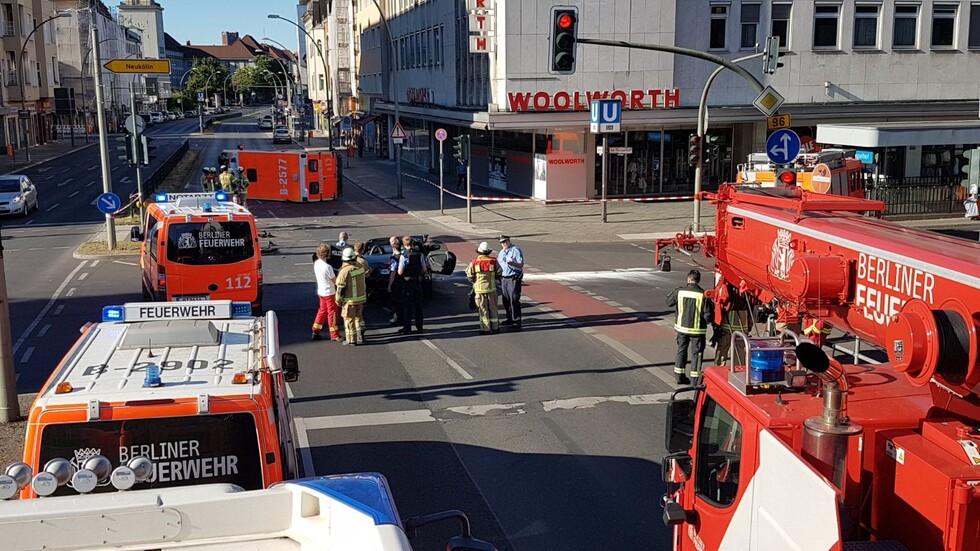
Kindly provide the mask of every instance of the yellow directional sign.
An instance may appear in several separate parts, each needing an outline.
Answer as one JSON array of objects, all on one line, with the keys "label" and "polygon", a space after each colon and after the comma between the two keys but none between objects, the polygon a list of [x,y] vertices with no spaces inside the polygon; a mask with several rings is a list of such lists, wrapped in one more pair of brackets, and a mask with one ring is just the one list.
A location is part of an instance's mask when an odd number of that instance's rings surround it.
[{"label": "yellow directional sign", "polygon": [[169,59],[112,59],[103,66],[108,70],[115,73],[136,73],[159,74],[170,74],[171,68]]},{"label": "yellow directional sign", "polygon": [[776,130],[791,127],[791,115],[787,114],[780,115],[776,115],[768,117],[767,122],[767,126],[768,130]]}]

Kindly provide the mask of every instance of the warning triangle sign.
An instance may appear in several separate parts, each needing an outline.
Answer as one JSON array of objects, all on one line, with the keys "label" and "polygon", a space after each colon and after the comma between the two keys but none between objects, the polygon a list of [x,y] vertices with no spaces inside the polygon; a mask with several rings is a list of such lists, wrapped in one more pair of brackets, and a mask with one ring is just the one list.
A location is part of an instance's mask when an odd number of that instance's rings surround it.
[{"label": "warning triangle sign", "polygon": [[400,124],[400,122],[396,122],[390,134],[390,139],[396,139],[403,140],[407,139],[407,135],[403,128]]}]

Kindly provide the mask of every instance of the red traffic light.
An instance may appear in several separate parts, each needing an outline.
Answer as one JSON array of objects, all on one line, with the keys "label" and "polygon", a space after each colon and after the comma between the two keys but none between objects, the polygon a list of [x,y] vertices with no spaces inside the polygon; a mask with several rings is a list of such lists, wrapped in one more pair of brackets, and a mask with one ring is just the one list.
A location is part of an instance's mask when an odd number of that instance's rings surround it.
[{"label": "red traffic light", "polygon": [[565,30],[571,29],[574,24],[575,20],[573,14],[569,13],[563,13],[559,15],[556,23],[559,28]]},{"label": "red traffic light", "polygon": [[779,179],[783,184],[788,186],[795,185],[796,181],[796,176],[795,172],[787,170],[779,174]]}]

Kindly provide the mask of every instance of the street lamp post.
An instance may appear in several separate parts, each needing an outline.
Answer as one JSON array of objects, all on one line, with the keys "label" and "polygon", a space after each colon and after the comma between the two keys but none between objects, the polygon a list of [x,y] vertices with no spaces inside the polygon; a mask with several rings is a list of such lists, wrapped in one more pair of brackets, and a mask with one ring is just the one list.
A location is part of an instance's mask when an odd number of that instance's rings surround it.
[{"label": "street lamp post", "polygon": [[[293,106],[292,97],[292,92],[290,84],[290,75],[285,66],[277,59],[270,56],[269,57],[278,63],[283,71],[284,89],[286,94],[287,104],[287,118],[286,116],[287,126],[293,127],[291,114]],[[294,128],[289,129],[291,136]],[[269,72],[275,76],[275,74],[267,70]]]},{"label": "street lamp post", "polygon": [[[390,74],[391,82],[391,95],[394,106],[395,123],[396,127],[400,127],[398,88],[398,53],[388,21],[381,8],[377,0],[373,0],[388,35],[391,52],[392,65]],[[395,144],[396,170],[396,194],[395,198],[403,198],[402,185],[401,162],[401,144]]]},{"label": "street lamp post", "polygon": [[[83,134],[86,143],[88,143],[87,120],[86,82],[86,66],[88,58],[94,47],[92,44],[86,52],[82,59],[81,74],[82,101],[83,121],[83,126],[85,126],[86,130]],[[109,41],[117,40],[114,38],[107,38],[99,41],[100,44]]]},{"label": "street lamp post", "polygon": [[[38,28],[57,18],[71,17],[71,13],[63,12],[50,17],[37,24],[26,37],[20,53],[18,65],[19,75],[19,87],[21,103],[21,111],[26,111],[26,100],[24,86],[24,76],[23,61],[27,46],[31,38]],[[24,118],[23,129],[24,127],[25,149],[26,161],[30,163],[29,140],[28,136],[29,126],[29,118]]]},{"label": "street lamp post", "polygon": [[[326,59],[319,44],[313,38],[305,29],[304,27],[291,20],[287,19],[276,14],[269,14],[267,17],[271,19],[279,19],[288,22],[296,27],[305,34],[316,48],[322,62],[324,71],[326,87],[325,91],[328,98],[332,98],[330,82],[330,76]],[[329,148],[332,152],[334,148],[333,142],[332,129],[333,122],[328,115],[333,111],[331,103],[328,102],[327,132],[329,144]]]}]

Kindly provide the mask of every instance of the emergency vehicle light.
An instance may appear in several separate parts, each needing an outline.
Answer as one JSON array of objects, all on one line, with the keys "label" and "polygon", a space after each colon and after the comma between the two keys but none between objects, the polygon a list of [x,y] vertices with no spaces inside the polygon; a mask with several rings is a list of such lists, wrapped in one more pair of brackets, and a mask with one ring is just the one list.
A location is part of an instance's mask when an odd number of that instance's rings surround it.
[{"label": "emergency vehicle light", "polygon": [[71,383],[67,382],[58,383],[55,389],[55,394],[61,394],[70,393],[73,389]]},{"label": "emergency vehicle light", "polygon": [[233,375],[232,380],[232,384],[248,384],[248,376],[244,373],[238,372]]},{"label": "emergency vehicle light", "polygon": [[143,384],[143,387],[157,387],[162,386],[160,374],[161,370],[159,365],[150,365],[146,367],[145,376]]},{"label": "emergency vehicle light", "polygon": [[246,301],[212,300],[210,301],[159,302],[149,302],[127,303],[120,305],[104,306],[102,316],[102,322],[135,322],[186,319],[222,319],[252,317],[251,303]]},{"label": "emergency vehicle light", "polygon": [[165,193],[158,193],[154,195],[154,201],[157,202],[166,202],[168,199],[168,195]]},{"label": "emergency vehicle light", "polygon": [[227,193],[223,192],[216,192],[214,198],[218,201],[227,201],[228,197]]}]

